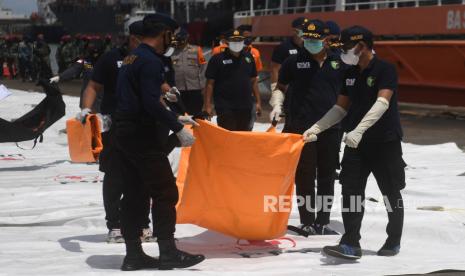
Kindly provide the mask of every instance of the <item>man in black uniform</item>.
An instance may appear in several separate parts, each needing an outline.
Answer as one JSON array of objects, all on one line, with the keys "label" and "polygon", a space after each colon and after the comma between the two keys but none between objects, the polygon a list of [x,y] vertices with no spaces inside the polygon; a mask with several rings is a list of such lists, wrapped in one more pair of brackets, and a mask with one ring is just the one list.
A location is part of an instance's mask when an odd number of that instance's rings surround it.
[{"label": "man in black uniform", "polygon": [[[175,207],[178,200],[178,192],[174,177],[163,144],[159,142],[159,136],[157,132],[160,125],[166,125],[174,132],[179,139],[182,146],[191,146],[195,140],[191,133],[184,129],[183,125],[178,120],[176,114],[166,109],[160,102],[161,92],[160,88],[164,80],[164,65],[160,58],[170,46],[173,28],[177,23],[167,16],[158,13],[153,15],[146,16],[143,21],[144,33],[141,44],[124,59],[123,64],[119,72],[116,92],[117,106],[113,119],[114,134],[112,136],[118,159],[122,162],[121,171],[123,178],[123,197],[121,205],[122,217],[122,229],[126,247],[126,255],[121,269],[126,271],[147,268],[169,269],[190,267],[204,260],[204,255],[194,255],[178,250],[175,244],[174,236],[176,220],[176,211]],[[140,224],[145,194],[149,194],[153,201],[152,207],[154,236],[157,236],[160,253],[158,260],[146,255],[143,251],[140,238],[141,233]],[[196,124],[191,118],[187,123]]]},{"label": "man in black uniform", "polygon": [[272,95],[269,102],[273,109],[269,116],[271,121],[275,120],[278,121],[280,120],[280,116],[283,112],[282,101],[284,101],[284,112],[287,112],[287,104],[290,100],[291,94],[291,90],[287,90],[285,99],[281,99],[283,93],[277,87],[278,77],[279,71],[283,62],[290,56],[295,55],[300,52],[304,50],[303,45],[303,41],[299,34],[300,34],[302,24],[307,20],[303,17],[300,17],[292,21],[292,36],[287,38],[275,48],[272,54],[271,73],[271,91]]},{"label": "man in black uniform", "polygon": [[397,87],[398,81],[395,66],[377,58],[372,52],[373,44],[372,33],[363,27],[355,26],[344,30],[341,34],[341,41],[343,45],[343,53],[340,58],[347,64],[352,65],[347,71],[342,92],[338,99],[337,103],[325,116],[304,133],[304,139],[308,142],[320,139],[325,130],[341,121],[345,116],[348,109],[349,131],[344,140],[346,145],[343,158],[340,179],[342,186],[342,193],[343,219],[345,232],[338,246],[328,246],[323,249],[327,254],[338,257],[353,259],[359,259],[362,254],[359,241],[361,237],[360,231],[364,210],[362,203],[365,199],[365,189],[368,177],[372,172],[384,197],[384,202],[388,211],[387,240],[378,252],[379,256],[392,256],[398,254],[401,240],[404,214],[402,197],[400,192],[405,186],[405,163],[402,157],[402,150],[401,146],[402,132],[397,102]]},{"label": "man in black uniform", "polygon": [[[92,76],[83,95],[83,104],[81,112],[76,115],[77,119],[83,121],[90,112],[97,96],[103,93],[103,98],[100,107],[101,112],[103,116],[112,116],[116,108],[116,84],[119,69],[122,65],[124,57],[138,46],[143,33],[143,26],[142,21],[136,21],[129,26],[129,37],[124,44],[103,54],[95,65]],[[111,158],[114,148],[111,142],[111,133],[108,131],[102,133],[102,140],[104,147],[99,157],[100,171],[105,173],[103,181],[103,202],[105,210],[108,231],[107,242],[112,243],[124,242],[121,232],[120,209],[120,203],[122,194],[123,186],[120,170],[117,165],[117,159]],[[155,240],[149,227],[150,220],[148,218],[150,211],[150,198],[148,194],[145,199],[143,221],[139,222],[142,229],[142,241],[150,242]]]},{"label": "man in black uniform", "polygon": [[244,51],[244,43],[245,37],[237,30],[232,30],[228,36],[228,49],[212,57],[209,62],[205,74],[207,79],[207,83],[205,92],[204,111],[211,115],[212,113],[212,103],[211,99],[213,95],[215,108],[217,115],[217,122],[219,126],[232,131],[250,131],[251,112],[253,107],[253,96],[255,96],[257,114],[261,114],[261,104],[260,95],[258,89],[257,72],[253,56],[248,52]]},{"label": "man in black uniform", "polygon": [[[289,109],[286,115],[286,128],[283,132],[301,134],[325,115],[328,110],[335,104],[342,87],[345,66],[337,55],[333,55],[324,48],[325,32],[325,23],[319,20],[307,20],[302,26],[302,35],[305,50],[286,59],[279,70],[278,89],[285,92],[289,89],[293,90],[293,95],[289,102]],[[339,126],[337,124],[320,135],[317,143],[306,144],[302,152],[296,174],[296,194],[310,204],[303,204],[298,207],[299,211],[301,224],[299,228],[309,235],[321,235],[338,234],[328,227],[330,220],[330,214],[334,193],[335,170],[338,165],[339,151]],[[315,179],[317,179],[317,196],[315,192]]]}]

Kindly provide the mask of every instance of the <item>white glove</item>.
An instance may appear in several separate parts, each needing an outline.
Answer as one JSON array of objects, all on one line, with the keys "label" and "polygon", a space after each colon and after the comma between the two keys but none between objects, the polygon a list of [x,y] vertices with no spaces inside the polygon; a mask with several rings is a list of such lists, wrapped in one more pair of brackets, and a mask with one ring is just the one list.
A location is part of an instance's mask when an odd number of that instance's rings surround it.
[{"label": "white glove", "polygon": [[273,109],[270,113],[270,121],[273,122],[274,120],[278,122],[279,122],[281,118],[280,116],[282,112],[282,110],[280,106],[278,105],[273,108]]},{"label": "white glove", "polygon": [[166,100],[168,100],[170,102],[176,102],[178,101],[178,97],[180,94],[179,90],[176,87],[172,87],[164,96]]},{"label": "white glove", "polygon": [[303,140],[306,142],[313,142],[317,141],[317,135],[336,124],[340,122],[348,113],[341,107],[337,105],[334,105],[322,118],[303,134]]},{"label": "white glove", "polygon": [[183,128],[182,130],[176,133],[176,135],[178,138],[180,142],[182,147],[189,147],[193,145],[195,141],[195,137],[187,130]]},{"label": "white glove", "polygon": [[383,115],[387,111],[389,107],[389,102],[386,98],[382,97],[378,97],[377,101],[375,103],[372,107],[367,113],[355,129],[350,132],[345,136],[344,141],[347,146],[351,148],[357,148],[363,136],[367,129],[374,125]]},{"label": "white glove", "polygon": [[89,108],[85,108],[83,109],[78,113],[77,113],[75,118],[79,121],[84,124],[85,123],[85,119],[87,115],[91,113],[91,110]]},{"label": "white glove", "polygon": [[50,81],[50,83],[58,83],[60,79],[60,77],[59,76],[55,76],[49,79]]},{"label": "white glove", "polygon": [[191,117],[193,116],[179,116],[178,118],[178,122],[179,122],[184,125],[188,125],[199,126],[199,124]]},{"label": "white glove", "polygon": [[272,83],[271,86],[271,97],[269,103],[273,108],[277,106],[282,106],[284,102],[284,99],[285,97],[283,92],[277,88],[277,83]]}]

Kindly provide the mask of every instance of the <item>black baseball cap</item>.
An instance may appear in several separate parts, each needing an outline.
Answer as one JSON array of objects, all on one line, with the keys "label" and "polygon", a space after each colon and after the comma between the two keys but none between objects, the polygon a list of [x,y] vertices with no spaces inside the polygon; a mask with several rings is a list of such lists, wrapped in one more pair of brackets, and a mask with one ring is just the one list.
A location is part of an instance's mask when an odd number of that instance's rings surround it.
[{"label": "black baseball cap", "polygon": [[295,19],[294,19],[291,24],[292,28],[296,28],[300,29],[301,27],[304,23],[306,19],[305,17],[299,17]]},{"label": "black baseball cap", "polygon": [[341,33],[341,41],[343,50],[348,50],[354,47],[357,43],[362,41],[366,43],[369,48],[372,48],[373,44],[373,36],[372,32],[365,28],[361,26],[356,25],[343,30]]},{"label": "black baseball cap", "polygon": [[236,29],[240,31],[241,31],[241,33],[248,31],[246,32],[252,32],[252,25],[248,24],[245,24],[238,26]]},{"label": "black baseball cap", "polygon": [[240,41],[245,40],[245,38],[240,30],[236,29],[232,30],[230,30],[226,35],[226,39],[229,41]]},{"label": "black baseball cap", "polygon": [[323,21],[315,19],[316,20],[305,20],[305,21],[302,26],[302,32],[301,34],[302,38],[307,39],[323,39],[327,34],[325,30],[327,29],[326,25]]},{"label": "black baseball cap", "polygon": [[341,31],[339,26],[336,22],[329,20],[331,21],[326,21],[326,24],[329,36],[330,35],[337,35],[339,36]]},{"label": "black baseball cap", "polygon": [[141,20],[133,22],[129,26],[129,34],[132,35],[143,36],[144,34],[144,30],[143,21]]},{"label": "black baseball cap", "polygon": [[164,26],[172,30],[172,31],[176,30],[179,26],[177,22],[169,16],[165,14],[161,13],[157,13],[153,14],[150,14],[145,16],[143,20],[144,34],[145,35],[149,36],[154,34],[159,33],[161,25],[162,26]]}]

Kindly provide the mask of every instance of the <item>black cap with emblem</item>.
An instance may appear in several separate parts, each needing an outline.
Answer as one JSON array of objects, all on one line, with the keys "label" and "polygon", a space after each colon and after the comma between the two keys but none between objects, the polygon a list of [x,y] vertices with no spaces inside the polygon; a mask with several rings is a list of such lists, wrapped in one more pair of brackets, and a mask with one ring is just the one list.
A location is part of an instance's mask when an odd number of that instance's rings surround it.
[{"label": "black cap with emblem", "polygon": [[302,30],[301,37],[305,39],[321,39],[325,38],[328,34],[327,28],[325,23],[323,21],[319,20],[305,20],[305,21],[302,26]]},{"label": "black cap with emblem", "polygon": [[230,30],[226,35],[227,40],[230,41],[241,41],[245,40],[245,38],[240,30],[236,29],[232,30]]},{"label": "black cap with emblem", "polygon": [[352,48],[358,43],[362,41],[366,43],[367,46],[371,49],[373,46],[373,36],[372,32],[365,28],[361,26],[356,25],[343,30],[341,33],[341,37],[340,42],[341,40],[343,50],[348,50]]}]

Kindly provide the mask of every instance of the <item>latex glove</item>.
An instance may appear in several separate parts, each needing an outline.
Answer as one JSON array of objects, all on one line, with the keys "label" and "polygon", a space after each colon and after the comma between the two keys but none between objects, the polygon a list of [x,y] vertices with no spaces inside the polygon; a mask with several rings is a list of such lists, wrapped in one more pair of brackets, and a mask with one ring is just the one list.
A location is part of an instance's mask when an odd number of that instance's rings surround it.
[{"label": "latex glove", "polygon": [[189,147],[193,145],[195,141],[195,137],[187,130],[183,128],[183,129],[176,133],[176,135],[178,138],[181,144],[181,147]]},{"label": "latex glove", "polygon": [[51,78],[50,79],[50,83],[58,83],[60,79],[60,77],[59,76],[55,76]]},{"label": "latex glove", "polygon": [[88,108],[85,108],[80,111],[80,112],[76,114],[76,119],[82,123],[84,124],[86,119],[86,116],[90,114],[91,112],[92,111]]},{"label": "latex glove", "polygon": [[179,90],[175,87],[173,87],[163,96],[170,102],[178,102],[178,97],[180,94]]},{"label": "latex glove", "polygon": [[184,125],[188,125],[199,126],[199,124],[191,117],[193,116],[179,116],[178,119],[179,122]]},{"label": "latex glove", "polygon": [[357,128],[347,134],[344,138],[344,142],[348,147],[353,148],[358,148],[358,146],[363,136],[363,131],[359,131]]},{"label": "latex glove", "polygon": [[282,110],[282,108],[278,105],[276,105],[273,109],[270,114],[270,121],[272,122],[274,121],[279,122],[281,119],[280,114],[281,116]]},{"label": "latex glove", "polygon": [[308,143],[309,142],[314,142],[318,140],[317,135],[322,132],[321,131],[320,127],[316,124],[314,124],[314,125],[303,133],[303,138],[304,142]]}]

